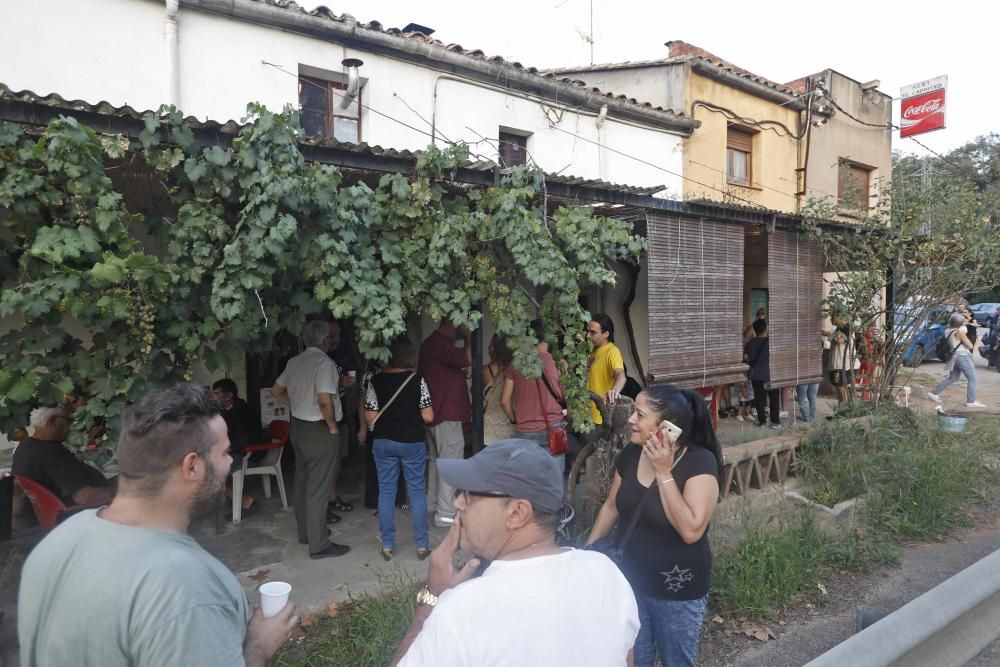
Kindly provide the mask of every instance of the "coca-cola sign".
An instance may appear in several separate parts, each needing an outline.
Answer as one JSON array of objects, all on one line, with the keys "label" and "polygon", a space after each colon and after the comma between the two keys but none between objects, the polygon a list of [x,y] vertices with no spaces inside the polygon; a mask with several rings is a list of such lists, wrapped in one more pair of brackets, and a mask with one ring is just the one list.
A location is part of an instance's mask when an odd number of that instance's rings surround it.
[{"label": "coca-cola sign", "polygon": [[902,88],[901,92],[900,123],[900,136],[904,138],[944,128],[945,120],[947,76],[942,76]]}]

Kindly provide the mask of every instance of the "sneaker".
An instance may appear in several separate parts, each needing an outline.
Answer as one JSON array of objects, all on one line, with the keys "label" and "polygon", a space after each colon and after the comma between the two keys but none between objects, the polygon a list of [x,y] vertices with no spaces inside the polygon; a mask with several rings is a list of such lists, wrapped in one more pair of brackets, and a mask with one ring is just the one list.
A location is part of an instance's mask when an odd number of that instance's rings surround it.
[{"label": "sneaker", "polygon": [[449,527],[454,524],[454,516],[435,516],[434,521],[434,525],[438,527]]},{"label": "sneaker", "polygon": [[976,401],[972,402],[966,403],[966,407],[973,408],[980,408],[987,407],[986,405],[980,402]]},{"label": "sneaker", "polygon": [[943,402],[940,396],[932,392],[928,392],[928,398],[935,402],[939,403]]},{"label": "sneaker", "polygon": [[744,417],[741,415],[736,415],[736,417],[737,421],[742,422],[744,422]]},{"label": "sneaker", "polygon": [[789,416],[789,414],[787,410],[780,410],[779,413],[779,417],[780,417],[784,418]]},{"label": "sneaker", "polygon": [[772,423],[768,425],[768,428],[775,430],[779,430],[782,426],[780,424],[776,424]]},{"label": "sneaker", "polygon": [[348,553],[351,548],[346,545],[339,545],[332,542],[329,547],[319,552],[309,554],[311,559],[319,559],[331,557],[339,557]]}]

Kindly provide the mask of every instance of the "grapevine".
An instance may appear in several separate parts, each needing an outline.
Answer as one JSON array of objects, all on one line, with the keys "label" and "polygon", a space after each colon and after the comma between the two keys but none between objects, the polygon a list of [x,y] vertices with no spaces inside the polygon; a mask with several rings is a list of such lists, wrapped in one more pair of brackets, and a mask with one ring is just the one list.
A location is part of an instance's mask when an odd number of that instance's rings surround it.
[{"label": "grapevine", "polygon": [[[385,359],[391,339],[407,331],[407,318],[417,313],[477,328],[486,316],[515,349],[515,365],[531,377],[540,372],[529,322],[539,315],[550,324],[553,354],[568,364],[565,387],[573,413],[587,419],[585,313],[579,304],[580,286],[613,283],[612,261],[635,261],[646,246],[625,221],[596,217],[590,207],[564,206],[550,212],[543,209],[542,174],[528,167],[516,167],[493,188],[457,188],[450,180],[469,155],[465,146],[423,151],[412,174],[387,174],[373,181],[349,179],[336,167],[304,161],[297,113],[290,108],[278,113],[250,104],[247,122],[230,147],[197,145],[181,114],[170,107],[145,117],[145,130],[135,139],[104,136],[70,118],[56,118],[40,135],[0,123],[0,206],[10,213],[2,221],[14,242],[1,253],[0,317],[17,317],[15,328],[0,336],[0,429],[9,434],[24,424],[31,407],[77,391],[91,398],[79,415],[71,443],[81,445],[85,424],[99,420],[115,433],[127,403],[152,389],[193,377],[192,370],[199,362],[218,374],[240,365],[244,350],[265,347],[281,329],[297,332],[309,316],[354,318],[363,355]],[[157,189],[170,194],[170,211],[131,208],[108,174],[110,164],[141,164]]]}]

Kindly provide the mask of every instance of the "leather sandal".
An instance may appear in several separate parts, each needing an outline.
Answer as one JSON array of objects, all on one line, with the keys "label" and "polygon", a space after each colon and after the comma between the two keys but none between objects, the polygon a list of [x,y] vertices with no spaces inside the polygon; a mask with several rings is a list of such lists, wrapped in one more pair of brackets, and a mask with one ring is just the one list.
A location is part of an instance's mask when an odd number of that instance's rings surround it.
[{"label": "leather sandal", "polygon": [[427,548],[417,548],[417,554],[418,560],[422,561],[426,559],[431,553],[431,549]]},{"label": "leather sandal", "polygon": [[328,507],[334,511],[345,512],[349,512],[353,510],[353,505],[344,501],[337,496],[334,501],[328,503]]}]

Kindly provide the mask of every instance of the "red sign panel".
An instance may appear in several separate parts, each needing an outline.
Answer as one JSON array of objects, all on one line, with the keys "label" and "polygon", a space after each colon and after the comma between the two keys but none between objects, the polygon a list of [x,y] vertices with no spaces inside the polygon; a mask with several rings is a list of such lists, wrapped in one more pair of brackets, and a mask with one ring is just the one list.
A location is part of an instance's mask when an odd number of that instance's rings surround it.
[{"label": "red sign panel", "polygon": [[947,78],[942,76],[931,80],[903,88],[900,115],[900,136],[904,138],[943,128],[945,127],[946,89]]}]

